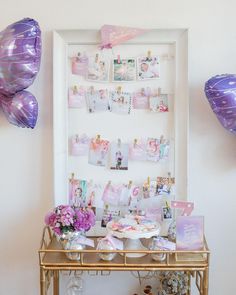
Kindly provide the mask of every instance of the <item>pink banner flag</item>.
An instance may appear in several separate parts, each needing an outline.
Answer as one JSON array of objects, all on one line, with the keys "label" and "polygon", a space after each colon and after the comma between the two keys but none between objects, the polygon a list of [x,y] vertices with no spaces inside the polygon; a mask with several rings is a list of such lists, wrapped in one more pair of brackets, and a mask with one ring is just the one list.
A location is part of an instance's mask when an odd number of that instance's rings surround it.
[{"label": "pink banner flag", "polygon": [[194,208],[194,204],[193,202],[181,201],[171,201],[171,208],[181,209],[183,210],[181,215],[184,216],[190,216]]},{"label": "pink banner flag", "polygon": [[149,30],[144,29],[125,27],[109,25],[103,25],[101,28],[101,43],[100,48],[102,49],[107,48],[111,48],[115,46],[125,42],[126,41],[134,38],[148,31]]}]

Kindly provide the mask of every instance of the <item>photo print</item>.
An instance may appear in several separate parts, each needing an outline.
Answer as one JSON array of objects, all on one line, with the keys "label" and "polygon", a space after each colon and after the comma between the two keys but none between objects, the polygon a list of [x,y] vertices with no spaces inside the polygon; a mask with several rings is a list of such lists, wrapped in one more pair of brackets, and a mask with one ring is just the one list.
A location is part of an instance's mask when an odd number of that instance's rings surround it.
[{"label": "photo print", "polygon": [[149,98],[149,107],[151,112],[155,112],[160,113],[167,112],[169,111],[168,102],[168,95],[166,94],[161,94],[157,93],[160,92],[156,89],[157,90],[153,90],[153,91]]},{"label": "photo print", "polygon": [[87,181],[85,180],[81,180],[72,178],[72,179],[69,180],[69,195],[70,205],[72,205],[78,207],[85,207],[86,203],[87,185]]},{"label": "photo print", "polygon": [[115,170],[128,170],[128,162],[129,150],[129,146],[130,145],[119,142],[117,143],[114,143],[114,142],[110,144],[110,169]]},{"label": "photo print", "polygon": [[130,114],[131,108],[131,100],[132,96],[131,93],[118,90],[119,91],[111,91],[110,94],[110,110],[115,113],[120,114]]},{"label": "photo print", "polygon": [[86,134],[82,134],[80,137],[77,133],[77,135],[72,136],[71,141],[71,155],[74,156],[84,156],[88,155],[88,152],[90,143],[90,139]]},{"label": "photo print", "polygon": [[108,59],[102,57],[100,54],[96,54],[95,56],[90,56],[89,58],[88,69],[87,80],[93,81],[104,82],[108,82],[109,80],[109,60],[106,60]]},{"label": "photo print", "polygon": [[109,147],[109,141],[107,140],[101,139],[99,135],[98,137],[91,139],[89,150],[89,157],[88,161],[90,165],[91,164],[98,166],[105,166],[107,162],[108,153]]},{"label": "photo print", "polygon": [[88,111],[91,113],[103,111],[106,111],[110,109],[109,104],[109,98],[108,91],[107,89],[103,89],[95,90],[96,89],[92,86],[88,88],[87,95],[87,99]]},{"label": "photo print", "polygon": [[118,59],[113,59],[113,75],[112,80],[115,82],[124,82],[135,81],[136,79],[136,62],[134,58],[126,58],[122,59],[116,58]]},{"label": "photo print", "polygon": [[157,79],[160,77],[160,66],[159,57],[157,56],[139,56],[137,60],[138,76],[138,80]]},{"label": "photo print", "polygon": [[77,56],[72,57],[72,74],[77,75],[84,77],[88,76],[87,75],[88,67],[88,58],[86,54],[84,52],[83,54],[79,53],[78,52]]},{"label": "photo print", "polygon": [[160,158],[160,140],[155,138],[148,138],[147,142],[146,153],[146,160],[151,161],[158,162]]}]

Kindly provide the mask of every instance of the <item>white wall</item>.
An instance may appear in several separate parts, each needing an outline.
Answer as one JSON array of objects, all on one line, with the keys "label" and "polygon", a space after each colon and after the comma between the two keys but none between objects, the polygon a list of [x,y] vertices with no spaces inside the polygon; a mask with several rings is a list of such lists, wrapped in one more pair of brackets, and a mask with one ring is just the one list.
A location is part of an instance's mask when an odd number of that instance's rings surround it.
[{"label": "white wall", "polygon": [[9,125],[0,113],[1,150],[0,159],[0,179],[1,205],[0,222],[1,226],[0,277],[0,294],[19,295],[30,295],[39,294],[37,249],[39,245],[44,214],[52,205],[52,38],[51,30],[55,29],[98,28],[105,23],[154,28],[164,28],[185,27],[189,28],[189,72],[190,94],[190,156],[189,175],[190,197],[195,200],[197,213],[205,215],[206,234],[212,251],[210,295],[234,294],[234,269],[236,258],[233,252],[236,247],[236,240],[233,227],[235,223],[236,191],[235,181],[236,171],[236,136],[229,134],[220,125],[209,107],[203,92],[204,82],[213,75],[221,73],[236,73],[236,61],[235,57],[236,43],[235,16],[236,2],[232,0],[219,1],[207,0],[181,0],[177,1],[165,0],[133,0],[125,1],[103,0],[98,1],[84,0],[56,1],[0,0],[1,13],[0,24],[1,29],[13,22],[26,16],[33,17],[39,21],[43,32],[43,54],[41,71],[31,90],[36,96],[39,102],[40,110],[38,124],[35,130],[24,130]]}]

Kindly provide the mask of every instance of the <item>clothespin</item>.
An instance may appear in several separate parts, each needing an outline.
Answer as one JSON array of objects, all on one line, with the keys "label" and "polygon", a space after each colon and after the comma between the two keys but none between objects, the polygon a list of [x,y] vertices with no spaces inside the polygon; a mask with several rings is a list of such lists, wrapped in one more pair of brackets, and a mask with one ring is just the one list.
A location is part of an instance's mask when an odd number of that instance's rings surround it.
[{"label": "clothespin", "polygon": [[122,139],[118,138],[117,145],[119,147],[121,147],[121,140]]},{"label": "clothespin", "polygon": [[130,179],[128,186],[129,190],[130,189],[132,185],[132,181]]},{"label": "clothespin", "polygon": [[68,180],[71,182],[73,182],[74,178],[74,173],[72,173],[71,176],[72,177]]},{"label": "clothespin", "polygon": [[150,49],[147,53],[147,60],[151,60],[151,51]]},{"label": "clothespin", "polygon": [[145,93],[145,88],[141,88],[141,95],[146,96]]},{"label": "clothespin", "polygon": [[120,96],[122,89],[122,88],[123,87],[119,86],[117,88],[117,92]]},{"label": "clothespin", "polygon": [[111,181],[109,180],[107,184],[107,186],[110,186],[111,185]]},{"label": "clothespin", "polygon": [[99,136],[98,134],[96,137],[96,142],[99,143],[101,138],[100,134]]},{"label": "clothespin", "polygon": [[148,187],[150,187],[150,177],[148,175],[147,182]]},{"label": "clothespin", "polygon": [[95,63],[99,62],[98,61],[99,56],[98,52],[95,56]]},{"label": "clothespin", "polygon": [[138,140],[136,139],[134,139],[134,143],[133,146],[135,147],[137,144]]},{"label": "clothespin", "polygon": [[74,94],[78,93],[78,89],[76,85],[74,85],[73,88],[73,94]]},{"label": "clothespin", "polygon": [[166,207],[169,208],[170,208],[170,207],[167,201],[166,202]]},{"label": "clothespin", "polygon": [[161,88],[159,86],[158,91],[158,96],[162,95],[161,94]]},{"label": "clothespin", "polygon": [[120,54],[117,55],[117,61],[119,65],[121,63]]}]

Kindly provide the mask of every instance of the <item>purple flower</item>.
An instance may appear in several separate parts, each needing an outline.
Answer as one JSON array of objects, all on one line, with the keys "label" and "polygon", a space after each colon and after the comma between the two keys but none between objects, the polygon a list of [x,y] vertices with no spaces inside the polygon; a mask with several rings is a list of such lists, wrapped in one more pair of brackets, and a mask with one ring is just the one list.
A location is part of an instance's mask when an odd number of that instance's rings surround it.
[{"label": "purple flower", "polygon": [[56,214],[53,212],[49,212],[45,217],[45,221],[46,225],[53,227],[55,223],[56,218]]}]

